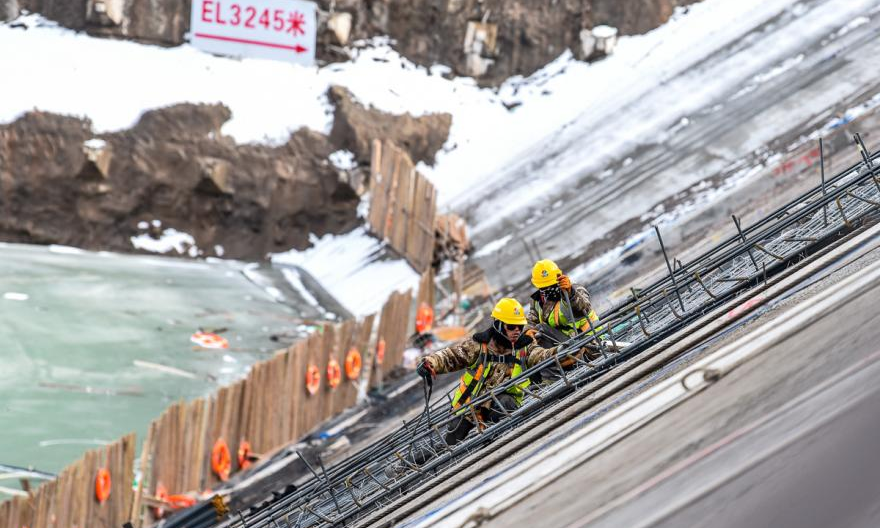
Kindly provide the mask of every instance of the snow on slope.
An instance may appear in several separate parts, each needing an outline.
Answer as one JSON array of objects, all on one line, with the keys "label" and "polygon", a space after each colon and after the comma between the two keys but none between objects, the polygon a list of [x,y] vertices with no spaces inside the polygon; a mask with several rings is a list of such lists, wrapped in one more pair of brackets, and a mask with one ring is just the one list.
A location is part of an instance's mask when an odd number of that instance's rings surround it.
[{"label": "snow on slope", "polygon": [[[130,127],[144,110],[180,102],[222,102],[231,108],[234,115],[223,131],[241,142],[282,142],[299,126],[328,133],[333,118],[325,94],[331,83],[348,87],[360,101],[388,112],[420,115],[430,112],[450,112],[453,116],[451,135],[434,168],[423,167],[439,188],[441,203],[451,207],[476,190],[506,175],[497,169],[527,160],[537,142],[585,115],[607,128],[615,128],[615,114],[635,102],[656,110],[678,99],[687,99],[690,106],[700,103],[700,90],[672,93],[655,89],[718,49],[732,44],[742,32],[797,4],[796,0],[707,0],[678,13],[665,25],[645,35],[621,38],[613,57],[590,65],[574,60],[568,52],[529,78],[512,78],[497,90],[479,89],[471,78],[444,79],[445,67],[421,68],[396,54],[382,38],[360,51],[351,63],[334,64],[318,69],[256,59],[235,60],[207,55],[187,45],[171,49],[93,38],[61,28],[36,27],[26,30],[0,25],[0,50],[28,50],[24,53],[0,53],[0,72],[16,81],[5,85],[0,106],[0,122],[8,122],[32,108],[89,117],[98,131],[110,131]],[[619,133],[637,141],[666,128],[671,115]],[[613,153],[602,151],[602,156],[583,156],[600,164]],[[742,64],[744,69],[757,69],[765,60],[756,57],[757,64]],[[842,2],[857,12],[861,0]],[[501,102],[522,103],[509,112]],[[615,142],[620,153],[631,139]]]},{"label": "snow on slope", "polygon": [[[566,53],[529,78],[512,78],[497,90],[479,89],[470,78],[444,79],[445,67],[421,68],[400,57],[381,38],[360,50],[352,62],[312,68],[254,59],[236,60],[210,56],[187,46],[169,49],[94,38],[56,27],[35,27],[38,17],[25,18],[31,29],[0,26],[0,70],[6,80],[0,101],[0,122],[8,122],[32,108],[89,117],[99,132],[129,128],[144,110],[180,102],[224,102],[234,114],[222,131],[240,142],[283,142],[293,130],[303,126],[327,133],[332,123],[332,110],[324,96],[331,83],[346,86],[362,102],[392,113],[450,112],[454,117],[450,136],[434,167],[420,167],[438,187],[441,207],[461,207],[494,195],[493,189],[504,187],[504,198],[475,213],[473,230],[484,230],[525,206],[542,199],[575,175],[598,168],[640,143],[652,141],[693,109],[747,78],[759,83],[771,78],[775,63],[796,42],[782,41],[764,56],[741,57],[726,74],[699,85],[671,82],[722,47],[734,46],[742,35],[785,10],[807,13],[803,26],[830,26],[848,18],[853,19],[871,3],[865,0],[830,1],[819,10],[810,11],[794,0],[705,0],[677,13],[669,23],[645,35],[621,38],[614,56],[593,64],[580,63]],[[289,258],[316,275],[355,314],[364,299],[384,298],[389,289],[412,283],[412,276],[404,274],[402,260],[391,273],[389,262],[369,263],[376,250],[362,233],[326,238],[314,249]],[[579,137],[591,138],[589,151],[580,148],[530,174],[528,165],[556,142],[573,143]],[[375,286],[367,296],[352,293],[354,279]],[[335,254],[332,282],[318,269]],[[512,111],[502,103],[520,103]]]},{"label": "snow on slope", "polygon": [[327,235],[319,239],[313,236],[311,240],[313,247],[301,252],[294,251],[273,255],[272,261],[277,263],[299,265],[307,271],[352,314],[362,317],[380,310],[390,292],[417,289],[420,277],[403,259],[376,260],[382,248],[379,241],[365,233],[364,228],[360,228],[340,236]]},{"label": "snow on slope", "polygon": [[[804,35],[827,34],[877,5],[871,0],[838,0],[807,8],[794,0],[746,0],[733,2],[712,1],[692,6],[687,16],[678,17],[647,35],[623,39],[611,59],[588,66],[576,64],[544,86],[554,94],[549,100],[571,102],[556,108],[548,104],[543,114],[548,120],[551,113],[571,116],[543,135],[537,129],[532,135],[531,144],[516,150],[517,157],[504,159],[502,166],[496,166],[490,177],[479,178],[479,187],[471,186],[465,191],[480,198],[480,210],[472,215],[470,227],[476,232],[485,231],[543,200],[553,199],[553,193],[573,179],[591,173],[597,175],[611,162],[640,145],[661,141],[666,132],[683,118],[734,92],[742,85],[765,83],[797,63],[786,59],[800,47]],[[784,11],[791,11],[798,17],[785,31],[771,35],[759,53],[732,53],[724,65],[718,65],[706,60],[722,49],[736,49],[745,35]],[[507,190],[509,181],[518,181],[517,186],[502,194],[494,191],[500,188]],[[546,100],[529,105],[528,109],[537,113]],[[440,166],[438,172],[450,169],[448,164]],[[548,158],[546,152],[557,152],[558,156]],[[502,159],[500,148],[495,159]],[[463,196],[456,201],[469,201]]]}]

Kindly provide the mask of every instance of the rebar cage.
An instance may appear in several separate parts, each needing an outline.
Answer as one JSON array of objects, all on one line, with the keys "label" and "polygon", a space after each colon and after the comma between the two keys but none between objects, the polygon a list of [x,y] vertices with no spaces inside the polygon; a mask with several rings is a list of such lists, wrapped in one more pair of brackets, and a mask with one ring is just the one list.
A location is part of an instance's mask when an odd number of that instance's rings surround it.
[{"label": "rebar cage", "polygon": [[[444,469],[485,448],[505,432],[521,426],[548,406],[593,380],[617,364],[632,358],[745,290],[754,287],[812,251],[850,231],[869,214],[880,208],[880,151],[869,154],[857,133],[853,139],[863,159],[825,182],[823,169],[822,183],[743,230],[737,217],[732,218],[737,233],[686,264],[671,265],[658,228],[658,240],[670,273],[641,290],[633,289],[631,298],[607,313],[595,324],[599,335],[581,334],[560,345],[555,356],[527,370],[519,376],[479,395],[463,408],[468,413],[495,399],[514,384],[570,357],[577,364],[552,383],[528,387],[522,406],[497,423],[475,428],[475,433],[451,447],[444,442],[446,426],[459,418],[451,408],[451,392],[426,404],[425,411],[415,420],[329,468],[309,466],[313,477],[291,492],[245,512],[239,512],[220,526],[232,528],[304,528],[328,525],[352,524],[359,518],[405,494],[408,489],[436,477]],[[601,353],[592,361],[572,354],[589,344]]]}]

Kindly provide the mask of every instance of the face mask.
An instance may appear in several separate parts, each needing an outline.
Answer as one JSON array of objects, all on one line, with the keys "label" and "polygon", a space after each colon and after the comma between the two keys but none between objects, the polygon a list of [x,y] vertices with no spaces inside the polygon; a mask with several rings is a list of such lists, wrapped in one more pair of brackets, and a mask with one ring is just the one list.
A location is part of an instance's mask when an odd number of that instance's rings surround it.
[{"label": "face mask", "polygon": [[543,298],[547,300],[554,301],[560,300],[562,296],[560,287],[557,285],[553,285],[541,289],[540,291]]}]

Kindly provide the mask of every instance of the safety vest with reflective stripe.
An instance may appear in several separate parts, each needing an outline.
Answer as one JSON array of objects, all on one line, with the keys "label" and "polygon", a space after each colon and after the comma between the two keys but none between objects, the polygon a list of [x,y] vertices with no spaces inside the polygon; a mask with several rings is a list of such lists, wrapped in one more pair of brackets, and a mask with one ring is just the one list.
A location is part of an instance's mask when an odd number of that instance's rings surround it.
[{"label": "safety vest with reflective stripe", "polygon": [[[553,309],[545,316],[540,303],[536,299],[533,303],[533,308],[536,312],[540,323],[545,323],[561,331],[570,337],[574,335],[574,329],[564,314],[569,312],[570,308],[564,300],[557,301]],[[595,311],[591,309],[588,315],[576,320],[577,327],[581,332],[591,335],[602,331],[602,327],[595,326],[599,319]],[[590,323],[592,323],[593,329],[590,328]]]},{"label": "safety vest with reflective stripe", "polygon": [[[527,352],[525,348],[508,356],[497,356],[489,354],[487,344],[481,343],[481,353],[477,360],[467,368],[461,377],[459,386],[453,397],[452,403],[453,409],[458,409],[480,395],[486,380],[497,364],[504,368],[507,362],[492,361],[492,358],[509,357],[514,361],[510,375],[511,379],[519,376],[523,371],[527,358]],[[514,396],[517,405],[522,405],[523,389],[529,386],[531,380],[527,378],[504,391]]]}]

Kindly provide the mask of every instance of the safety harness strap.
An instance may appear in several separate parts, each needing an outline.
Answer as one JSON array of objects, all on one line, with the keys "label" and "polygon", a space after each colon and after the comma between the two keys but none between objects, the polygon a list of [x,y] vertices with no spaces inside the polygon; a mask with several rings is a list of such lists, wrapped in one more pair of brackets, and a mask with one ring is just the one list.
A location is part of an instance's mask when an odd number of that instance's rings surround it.
[{"label": "safety harness strap", "polygon": [[487,354],[486,358],[489,362],[507,364],[517,364],[517,357],[513,354],[503,355]]},{"label": "safety harness strap", "polygon": [[460,406],[467,402],[469,398],[476,388],[477,386],[487,373],[488,368],[484,368],[481,372],[480,367],[485,365],[487,353],[486,354],[487,346],[481,343],[482,353],[479,361],[475,363],[475,369],[474,367],[475,374],[472,376],[470,381],[456,402]]}]

